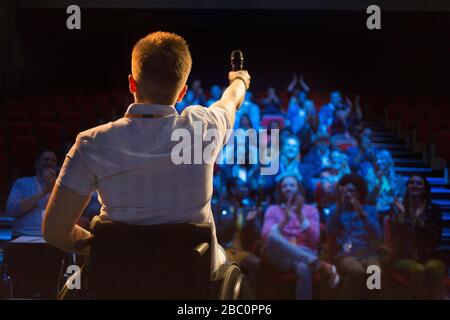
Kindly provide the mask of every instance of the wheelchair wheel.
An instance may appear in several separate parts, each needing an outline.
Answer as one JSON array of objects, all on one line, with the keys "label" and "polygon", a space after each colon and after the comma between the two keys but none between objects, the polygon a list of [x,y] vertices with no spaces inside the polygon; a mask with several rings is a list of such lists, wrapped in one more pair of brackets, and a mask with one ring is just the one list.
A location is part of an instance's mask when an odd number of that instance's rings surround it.
[{"label": "wheelchair wheel", "polygon": [[252,299],[252,294],[247,278],[243,275],[241,271],[237,265],[232,264],[227,267],[219,284],[217,294],[217,298],[220,300],[247,300]]}]

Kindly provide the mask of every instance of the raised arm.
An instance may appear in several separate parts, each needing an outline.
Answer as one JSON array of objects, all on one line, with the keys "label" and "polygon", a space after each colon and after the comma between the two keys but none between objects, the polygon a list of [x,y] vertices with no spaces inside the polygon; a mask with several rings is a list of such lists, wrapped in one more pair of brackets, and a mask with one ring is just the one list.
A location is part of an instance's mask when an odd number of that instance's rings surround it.
[{"label": "raised arm", "polygon": [[304,76],[302,73],[299,78],[299,83],[303,90],[304,91],[307,93],[311,92],[309,87],[304,80]]},{"label": "raised arm", "polygon": [[244,101],[246,91],[249,87],[250,83],[250,76],[247,71],[243,70],[241,71],[231,71],[228,76],[230,84],[224,91],[220,100],[213,104],[210,108],[221,108],[225,110],[230,117],[230,118],[234,124],[236,109],[237,111]]},{"label": "raised arm", "polygon": [[342,112],[342,118],[343,120],[347,119],[351,112],[352,112],[353,106],[349,98],[347,96],[346,98],[346,102],[348,107],[344,110]]},{"label": "raised arm", "polygon": [[354,100],[355,110],[355,118],[358,120],[362,120],[363,116],[363,113],[360,104],[360,98],[359,94],[355,96],[355,102]]},{"label": "raised arm", "polygon": [[291,93],[293,92],[298,81],[297,76],[294,72],[293,75],[291,82],[288,84],[287,89],[288,92]]}]

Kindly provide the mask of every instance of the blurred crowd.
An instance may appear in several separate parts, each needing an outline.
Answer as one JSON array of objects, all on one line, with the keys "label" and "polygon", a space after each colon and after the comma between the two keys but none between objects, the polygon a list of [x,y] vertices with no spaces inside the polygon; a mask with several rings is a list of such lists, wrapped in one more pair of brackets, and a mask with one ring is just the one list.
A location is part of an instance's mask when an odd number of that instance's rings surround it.
[{"label": "blurred crowd", "polygon": [[[283,275],[290,275],[295,292],[292,298],[312,299],[315,285],[320,282],[321,292],[332,291],[341,299],[353,299],[374,295],[374,291],[366,290],[367,266],[376,265],[384,271],[391,267],[410,280],[409,293],[413,298],[439,298],[444,296],[443,278],[445,274],[445,267],[437,252],[440,239],[441,218],[439,208],[431,203],[429,182],[423,176],[412,176],[407,179],[396,173],[392,156],[389,151],[374,147],[371,128],[360,126],[363,115],[358,94],[352,100],[338,91],[330,92],[328,103],[318,107],[310,97],[310,89],[303,76],[294,74],[285,91],[289,95],[285,105],[273,86],[268,88],[265,96],[256,101],[251,91],[247,92],[245,100],[236,115],[235,129],[241,129],[243,136],[250,129],[268,129],[265,139],[240,139],[236,136],[231,137],[235,143],[225,147],[224,156],[245,160],[216,164],[214,172],[212,206],[219,241],[230,260],[237,262],[248,277],[257,297],[263,297],[264,286],[277,286]],[[36,176],[18,179],[13,186],[7,202],[7,213],[15,218],[13,238],[21,235],[42,236],[41,226],[43,213],[56,177],[58,160],[53,152],[45,151],[36,160]],[[221,98],[222,88],[214,84],[207,93],[197,79],[191,85],[183,101],[175,105],[178,112],[191,105],[209,106]],[[281,147],[270,154],[269,161],[278,161],[279,171],[274,175],[261,175],[261,166],[270,166],[259,149],[269,149],[275,142]],[[95,193],[79,224],[87,225],[92,216],[99,213],[100,205]]]}]

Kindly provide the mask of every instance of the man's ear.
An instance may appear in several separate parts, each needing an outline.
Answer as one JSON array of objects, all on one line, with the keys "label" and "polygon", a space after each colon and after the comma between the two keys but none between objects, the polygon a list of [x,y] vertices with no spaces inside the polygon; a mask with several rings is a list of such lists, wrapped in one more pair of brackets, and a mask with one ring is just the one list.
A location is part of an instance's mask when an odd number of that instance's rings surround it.
[{"label": "man's ear", "polygon": [[131,74],[128,76],[129,88],[130,93],[136,93],[137,90],[136,89],[137,85],[135,79],[134,79],[132,74]]},{"label": "man's ear", "polygon": [[185,85],[179,94],[176,102],[181,102],[183,99],[187,91],[188,87],[189,86]]}]

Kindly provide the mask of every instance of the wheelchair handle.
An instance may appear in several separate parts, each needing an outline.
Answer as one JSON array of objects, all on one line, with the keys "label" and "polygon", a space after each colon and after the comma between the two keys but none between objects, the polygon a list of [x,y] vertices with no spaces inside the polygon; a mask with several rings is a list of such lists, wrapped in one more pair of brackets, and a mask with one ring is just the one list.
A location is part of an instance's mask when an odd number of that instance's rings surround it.
[{"label": "wheelchair handle", "polygon": [[76,251],[78,251],[84,249],[92,244],[94,240],[94,236],[92,235],[90,236],[85,238],[74,242],[73,246]]},{"label": "wheelchair handle", "polygon": [[207,243],[201,243],[195,247],[193,251],[194,258],[198,263],[203,256],[209,248],[209,244]]}]

